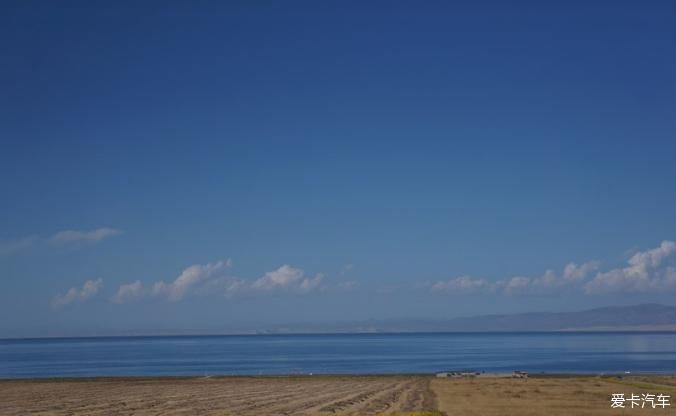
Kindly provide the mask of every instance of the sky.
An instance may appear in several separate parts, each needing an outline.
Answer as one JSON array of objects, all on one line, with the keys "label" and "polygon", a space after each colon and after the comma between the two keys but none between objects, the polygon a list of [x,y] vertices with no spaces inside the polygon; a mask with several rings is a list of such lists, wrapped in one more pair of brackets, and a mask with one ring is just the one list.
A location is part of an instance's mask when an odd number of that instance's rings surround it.
[{"label": "sky", "polygon": [[4,1],[0,15],[0,336],[35,336],[167,331],[218,332],[303,322],[322,323],[375,319],[438,318],[529,311],[559,311],[651,302],[674,304],[676,276],[676,3],[657,1],[438,2],[141,2]]}]

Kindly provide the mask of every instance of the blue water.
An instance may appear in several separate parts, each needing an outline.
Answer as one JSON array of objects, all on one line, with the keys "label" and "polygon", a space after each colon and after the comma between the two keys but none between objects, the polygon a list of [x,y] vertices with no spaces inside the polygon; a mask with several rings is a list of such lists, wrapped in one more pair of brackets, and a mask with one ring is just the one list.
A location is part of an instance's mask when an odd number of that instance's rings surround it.
[{"label": "blue water", "polygon": [[618,373],[628,371],[636,373],[676,373],[676,333],[458,333],[452,334],[369,334],[139,337],[0,340],[0,378],[54,377],[67,376],[214,375],[240,375],[313,373],[318,374],[430,373],[446,370],[463,369],[491,372],[524,370],[534,373]]}]

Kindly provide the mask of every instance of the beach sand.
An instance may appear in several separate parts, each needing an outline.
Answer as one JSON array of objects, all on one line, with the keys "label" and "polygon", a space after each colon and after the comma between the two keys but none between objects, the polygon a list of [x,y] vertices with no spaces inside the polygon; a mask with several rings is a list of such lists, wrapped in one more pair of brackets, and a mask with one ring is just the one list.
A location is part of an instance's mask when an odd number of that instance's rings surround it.
[{"label": "beach sand", "polygon": [[309,415],[352,414],[357,415],[402,414],[418,411],[436,411],[440,415],[606,415],[629,414],[676,414],[676,404],[664,409],[654,409],[648,404],[643,408],[610,409],[611,393],[637,394],[644,393],[664,394],[676,398],[676,377],[626,377],[622,379],[593,377],[549,377],[522,379],[487,377],[448,379],[420,376],[304,376],[300,377],[224,377],[202,378],[119,378],[105,379],[0,381],[0,415],[153,415]]}]

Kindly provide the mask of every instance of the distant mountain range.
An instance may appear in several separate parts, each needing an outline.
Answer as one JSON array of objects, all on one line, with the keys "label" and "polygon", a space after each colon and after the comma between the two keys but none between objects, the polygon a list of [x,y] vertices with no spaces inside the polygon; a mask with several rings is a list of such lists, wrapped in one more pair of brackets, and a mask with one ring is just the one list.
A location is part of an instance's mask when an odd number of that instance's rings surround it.
[{"label": "distant mountain range", "polygon": [[133,329],[101,329],[94,331],[54,331],[31,329],[11,331],[6,335],[0,335],[0,338],[24,337],[83,336],[152,336],[175,335],[266,334],[373,333],[444,332],[509,332],[594,331],[676,331],[676,306],[656,304],[643,304],[631,306],[619,306],[598,308],[575,312],[541,312],[510,314],[499,314],[447,319],[394,319],[358,321],[339,323],[301,323],[285,325],[271,325],[264,329],[254,324],[244,324],[218,328],[197,328],[183,329],[175,328]]},{"label": "distant mountain range", "polygon": [[502,331],[640,331],[659,330],[676,331],[676,307],[657,304],[643,304],[632,306],[622,306],[598,308],[576,312],[541,312],[498,315],[488,315],[440,320],[420,319],[400,320],[373,320],[340,324],[310,324],[279,327],[263,332],[271,333],[384,332],[479,332]]}]

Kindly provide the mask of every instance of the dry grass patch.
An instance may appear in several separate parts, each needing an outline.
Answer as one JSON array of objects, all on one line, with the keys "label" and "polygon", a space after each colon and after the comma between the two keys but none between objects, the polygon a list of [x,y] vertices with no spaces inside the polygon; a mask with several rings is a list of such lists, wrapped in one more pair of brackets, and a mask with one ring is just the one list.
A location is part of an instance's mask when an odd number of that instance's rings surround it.
[{"label": "dry grass patch", "polygon": [[[667,386],[659,384],[659,378],[651,378],[652,383],[631,378],[621,380],[592,377],[565,377],[557,378],[548,378],[531,378],[526,380],[506,378],[493,378],[477,379],[471,382],[463,379],[437,379],[432,381],[431,386],[436,395],[439,410],[450,416],[459,415],[471,415],[494,416],[513,415],[526,416],[545,415],[549,416],[588,415],[654,414],[665,411],[661,409],[639,408],[611,409],[610,398],[613,393],[664,393]],[[676,385],[670,390],[671,398],[676,398]],[[667,408],[665,412],[669,413],[671,409]]]}]

